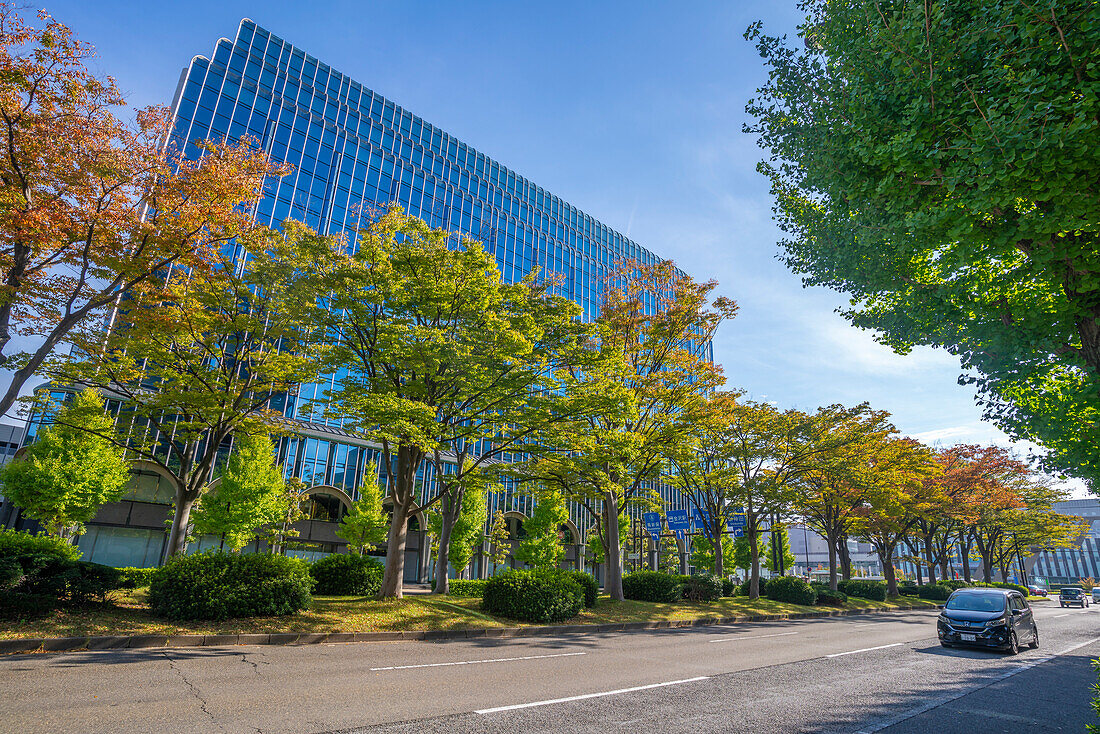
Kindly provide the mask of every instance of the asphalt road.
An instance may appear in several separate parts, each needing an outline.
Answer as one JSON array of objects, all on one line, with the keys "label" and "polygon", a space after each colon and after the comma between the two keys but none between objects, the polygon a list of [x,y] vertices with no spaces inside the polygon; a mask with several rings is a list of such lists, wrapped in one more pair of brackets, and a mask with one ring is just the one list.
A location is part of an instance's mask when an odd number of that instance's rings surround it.
[{"label": "asphalt road", "polygon": [[246,732],[310,734],[341,731],[418,732],[712,732],[924,732],[1081,731],[1091,719],[1089,686],[1097,679],[1088,662],[1100,656],[1100,607],[1081,610],[1035,604],[1042,645],[1014,657],[992,652],[941,648],[935,638],[934,611],[616,634],[515,639],[349,644],[291,647],[257,646],[16,655],[0,659],[0,732]]}]

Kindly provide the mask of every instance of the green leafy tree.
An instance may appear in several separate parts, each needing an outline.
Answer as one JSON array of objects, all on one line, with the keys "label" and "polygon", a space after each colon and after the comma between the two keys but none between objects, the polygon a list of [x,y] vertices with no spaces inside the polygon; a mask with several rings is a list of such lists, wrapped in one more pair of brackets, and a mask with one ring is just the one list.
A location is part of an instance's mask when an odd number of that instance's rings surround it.
[{"label": "green leafy tree", "polygon": [[[320,312],[336,342],[332,363],[348,371],[331,397],[347,425],[379,443],[387,471],[387,495],[394,502],[381,595],[386,598],[400,597],[409,514],[439,504],[441,518],[435,592],[447,593],[450,537],[461,514],[463,493],[506,453],[518,451],[543,424],[564,418],[564,405],[556,398],[558,363],[570,351],[580,349],[589,327],[579,320],[580,308],[566,299],[551,294],[552,282],[537,282],[533,274],[517,284],[504,283],[495,262],[479,243],[465,238],[455,247],[454,234],[428,225],[393,206],[360,234],[359,247],[320,279],[334,295]],[[415,475],[425,461],[432,462],[440,492],[426,501],[419,496]]]},{"label": "green leafy tree", "polygon": [[[463,490],[461,512],[453,526],[449,537],[448,550],[449,565],[454,568],[460,578],[463,574],[484,536],[484,529],[487,518],[485,498],[484,481],[478,481]],[[428,510],[428,529],[437,546],[437,558],[440,551],[439,546],[443,521],[442,515],[437,506]]]},{"label": "green leafy tree", "polygon": [[791,571],[796,559],[790,547],[789,536],[786,525],[781,523],[774,526],[769,533],[767,551],[762,559],[762,566],[774,574],[778,574],[781,567],[785,574]]},{"label": "green leafy tree", "polygon": [[489,544],[489,559],[497,568],[507,564],[511,547],[507,523],[503,511],[497,510],[494,514],[487,540]]},{"label": "green leafy tree", "polygon": [[557,423],[541,433],[530,462],[518,468],[528,478],[559,490],[566,500],[580,503],[598,522],[597,526],[606,559],[605,587],[612,600],[622,600],[623,538],[618,520],[632,507],[648,507],[661,502],[654,488],[661,476],[669,446],[679,440],[682,412],[699,397],[723,383],[721,368],[708,359],[708,346],[719,324],[736,313],[736,304],[727,298],[710,296],[717,283],[699,283],[677,271],[670,261],[650,265],[628,262],[610,273],[596,326],[598,335],[585,363],[571,365],[562,382],[562,404],[578,406],[576,419]]},{"label": "green leafy tree", "polygon": [[288,502],[284,477],[276,463],[275,448],[267,434],[239,434],[234,437],[234,446],[219,482],[201,496],[192,516],[194,529],[197,533],[220,534],[231,551],[238,552],[256,537],[257,532],[262,526],[277,523],[286,515]]},{"label": "green leafy tree", "polygon": [[565,555],[565,550],[562,540],[561,526],[567,522],[569,517],[568,510],[560,492],[550,490],[538,493],[536,504],[529,519],[524,522],[526,537],[521,541],[514,554],[517,560],[537,568],[557,568]]},{"label": "green leafy tree", "polygon": [[350,549],[359,555],[372,551],[386,539],[387,529],[389,523],[387,515],[383,508],[381,490],[378,484],[369,477],[365,477],[359,489],[360,495],[359,499],[353,502],[350,509],[344,516],[335,532],[337,536],[347,541]]},{"label": "green leafy tree", "polygon": [[721,548],[721,564],[717,562],[714,547],[714,542],[704,534],[698,534],[693,538],[690,562],[697,568],[709,569],[714,571],[715,575],[722,576],[732,573],[737,566],[737,562],[734,539],[726,534],[719,537]]},{"label": "green leafy tree", "polygon": [[738,569],[742,569],[747,572],[751,568],[752,560],[752,554],[748,537],[742,536],[734,541],[733,545],[734,563],[734,567]]},{"label": "green leafy tree", "polygon": [[809,285],[823,285],[849,294],[853,307],[844,314],[858,327],[875,330],[879,340],[903,354],[920,345],[938,346],[959,357],[988,417],[1013,436],[1044,445],[1050,465],[1095,482],[1100,473],[1095,447],[1100,441],[1100,233],[1100,203],[1095,184],[1100,152],[1095,144],[1100,106],[1100,79],[1094,61],[1100,41],[1095,7],[1087,3],[1055,3],[1038,7],[1023,0],[936,3],[809,0],[797,46],[764,34],[759,23],[748,30],[768,66],[768,81],[746,108],[755,121],[746,127],[771,154],[759,167],[771,180],[787,263]]},{"label": "green leafy tree", "polygon": [[71,403],[59,409],[53,425],[42,430],[34,443],[27,447],[21,457],[0,469],[0,486],[7,499],[23,509],[25,515],[40,522],[52,534],[69,539],[82,532],[84,523],[92,519],[102,504],[118,501],[125,493],[130,473],[128,463],[113,437],[113,421],[104,411],[103,401],[94,390],[85,390],[75,395]]},{"label": "green leafy tree", "polygon": [[237,243],[248,252],[248,268],[242,268],[239,259],[226,255],[217,257],[211,267],[168,272],[158,288],[132,293],[107,334],[98,333],[74,340],[79,348],[70,356],[55,356],[47,371],[58,383],[93,388],[117,402],[119,436],[100,431],[139,457],[158,465],[174,482],[175,498],[166,552],[169,557],[185,552],[192,508],[213,479],[222,446],[232,435],[270,432],[286,426],[278,400],[318,377],[324,348],[313,305],[323,293],[313,288],[312,272],[332,254],[334,240],[318,236],[303,225],[287,221],[282,232],[259,228],[243,234]]}]

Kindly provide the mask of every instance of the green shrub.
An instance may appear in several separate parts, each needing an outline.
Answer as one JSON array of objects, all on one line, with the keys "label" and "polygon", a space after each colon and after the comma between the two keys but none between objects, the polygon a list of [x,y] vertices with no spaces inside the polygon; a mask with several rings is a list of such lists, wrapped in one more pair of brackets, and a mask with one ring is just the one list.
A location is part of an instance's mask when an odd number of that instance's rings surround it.
[{"label": "green shrub", "polygon": [[24,532],[0,528],[0,558],[7,558],[29,556],[45,556],[54,558],[60,561],[75,561],[80,559],[81,553],[79,549],[65,540],[43,534],[34,535]]},{"label": "green shrub", "polygon": [[75,572],[68,579],[66,594],[68,601],[75,603],[81,603],[94,599],[101,602],[106,601],[108,594],[112,591],[123,587],[123,574],[118,568],[84,561],[76,561],[71,563],[71,567]]},{"label": "green shrub", "polygon": [[0,559],[0,591],[4,591],[13,589],[20,584],[24,576],[23,568],[16,560],[9,558]]},{"label": "green shrub", "polygon": [[383,565],[373,557],[354,554],[331,554],[309,565],[309,573],[315,581],[314,593],[318,595],[365,596],[374,597],[379,593],[384,570]]},{"label": "green shrub", "polygon": [[584,603],[584,591],[578,583],[566,574],[551,570],[510,570],[488,580],[485,585],[482,600],[482,609],[492,614],[528,622],[556,623],[569,619],[579,613]]},{"label": "green shrub", "polygon": [[898,586],[899,595],[906,596],[918,596],[919,587],[913,582],[906,582]]},{"label": "green shrub", "polygon": [[684,577],[682,597],[691,601],[716,601],[721,597],[722,587],[721,580],[709,573],[699,574],[699,575]]},{"label": "green shrub", "polygon": [[840,606],[844,604],[848,598],[847,594],[839,590],[832,590],[827,583],[818,581],[811,581],[810,585],[817,593],[817,599],[816,603],[819,605]]},{"label": "green shrub", "polygon": [[448,595],[459,597],[483,597],[484,590],[487,580],[469,580],[455,579],[449,581],[448,588]]},{"label": "green shrub", "polygon": [[566,574],[579,584],[584,592],[584,607],[591,608],[595,606],[599,590],[599,585],[597,580],[592,575],[582,571],[567,571]]},{"label": "green shrub", "polygon": [[993,582],[989,585],[996,588],[1013,589],[1020,592],[1026,598],[1029,594],[1028,588],[1022,585],[1006,582]]},{"label": "green shrub", "polygon": [[56,597],[46,594],[36,594],[10,591],[0,594],[0,618],[11,620],[26,620],[38,618],[47,614],[57,607],[58,601]]},{"label": "green shrub", "polygon": [[939,584],[925,584],[917,587],[917,597],[924,599],[938,601],[945,601],[953,591],[945,585]]},{"label": "green shrub", "polygon": [[177,556],[154,572],[149,589],[149,604],[154,614],[171,619],[202,619],[221,620],[233,617],[288,615],[310,607],[312,582],[307,562],[297,559],[273,555],[209,552],[186,556]]},{"label": "green shrub", "polygon": [[122,574],[122,584],[121,588],[130,589],[144,588],[149,586],[153,574],[156,570],[156,568],[123,567],[118,569]]},{"label": "green shrub", "polygon": [[800,578],[792,576],[780,576],[769,581],[767,588],[767,597],[772,600],[810,606],[816,602],[818,592],[806,582]]},{"label": "green shrub", "polygon": [[732,579],[728,577],[723,577],[721,580],[721,597],[731,597],[736,594],[737,588]]},{"label": "green shrub", "polygon": [[878,601],[885,601],[887,596],[887,587],[886,582],[862,579],[850,579],[852,580],[838,582],[838,589],[842,591],[850,597],[854,597]]},{"label": "green shrub", "polygon": [[946,587],[953,591],[962,588],[966,588],[971,586],[969,583],[963,580],[947,579],[942,579],[935,583]]},{"label": "green shrub", "polygon": [[625,575],[622,580],[624,596],[627,599],[642,601],[666,603],[676,602],[682,598],[682,583],[679,576],[658,572],[644,570]]},{"label": "green shrub", "polygon": [[[749,596],[749,592],[751,579],[747,579],[737,588],[737,594],[741,596]],[[769,580],[763,577],[759,578],[759,593],[762,597],[767,595],[767,587]]]}]

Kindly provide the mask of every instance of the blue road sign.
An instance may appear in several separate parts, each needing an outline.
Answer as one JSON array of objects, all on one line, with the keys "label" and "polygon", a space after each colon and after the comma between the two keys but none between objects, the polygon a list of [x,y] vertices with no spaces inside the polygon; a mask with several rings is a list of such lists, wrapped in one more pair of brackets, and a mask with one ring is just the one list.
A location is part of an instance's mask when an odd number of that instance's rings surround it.
[{"label": "blue road sign", "polygon": [[674,531],[678,539],[683,540],[686,534],[691,528],[691,521],[687,510],[669,510],[666,514],[666,519],[670,530]]},{"label": "blue road sign", "polygon": [[692,509],[692,520],[694,524],[696,532],[707,530],[712,526],[711,517],[709,511],[700,509],[696,507]]},{"label": "blue road sign", "polygon": [[660,514],[656,512],[643,513],[643,519],[648,532],[652,537],[656,544],[662,532],[662,519]]},{"label": "blue road sign", "polygon": [[739,538],[744,536],[744,531],[746,524],[746,518],[744,514],[740,512],[727,516],[727,528],[732,531],[734,537]]}]

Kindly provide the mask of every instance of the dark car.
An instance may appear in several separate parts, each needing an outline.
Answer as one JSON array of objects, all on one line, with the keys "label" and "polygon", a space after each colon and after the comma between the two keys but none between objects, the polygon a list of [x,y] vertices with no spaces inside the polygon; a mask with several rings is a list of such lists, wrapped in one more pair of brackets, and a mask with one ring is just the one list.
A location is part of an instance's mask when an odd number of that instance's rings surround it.
[{"label": "dark car", "polygon": [[1037,649],[1039,642],[1038,633],[1033,614],[1024,597],[1018,591],[989,588],[965,588],[954,591],[943,606],[937,623],[939,640],[944,647],[963,645],[1001,649],[1015,655],[1018,651],[1024,642]]},{"label": "dark car", "polygon": [[1065,607],[1073,605],[1077,605],[1084,608],[1089,606],[1089,598],[1082,588],[1076,587],[1063,587],[1059,593],[1060,606]]}]

